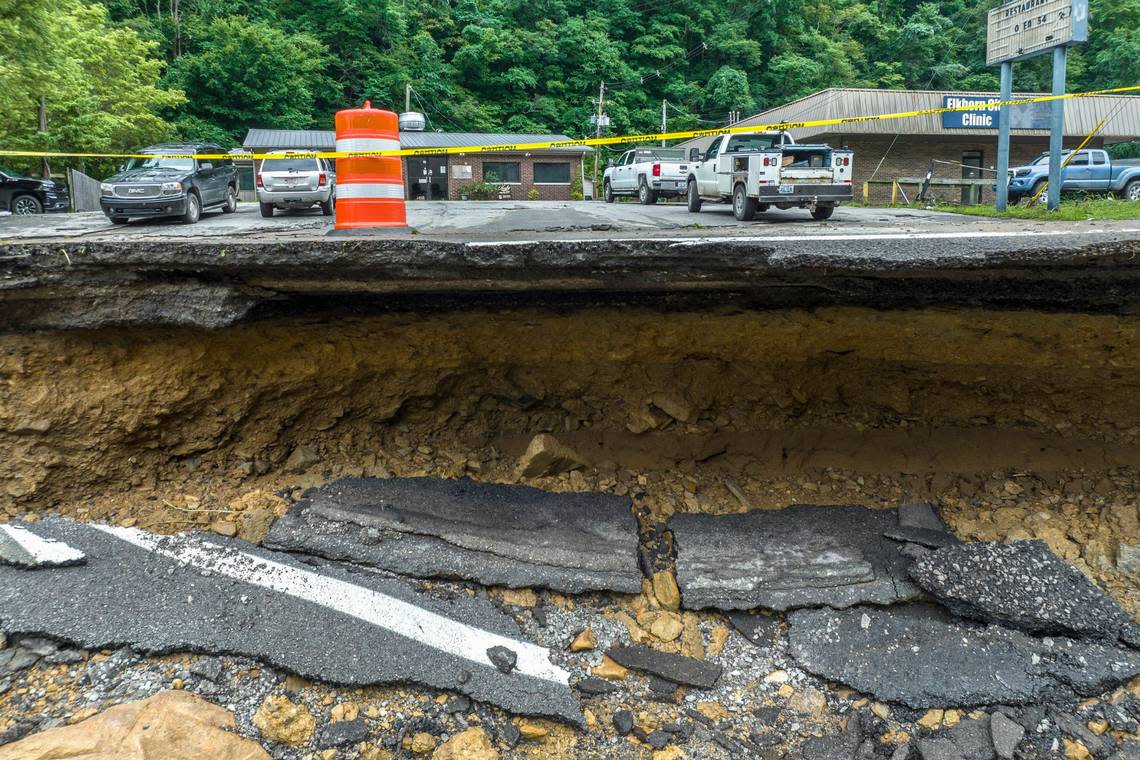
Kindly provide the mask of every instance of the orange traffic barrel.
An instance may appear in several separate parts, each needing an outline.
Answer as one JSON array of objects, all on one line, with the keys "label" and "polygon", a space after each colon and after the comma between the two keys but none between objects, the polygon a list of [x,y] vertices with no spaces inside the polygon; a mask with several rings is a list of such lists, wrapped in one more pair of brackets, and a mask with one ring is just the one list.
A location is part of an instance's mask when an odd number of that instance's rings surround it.
[{"label": "orange traffic barrel", "polygon": [[[336,229],[390,228],[407,226],[404,194],[403,163],[400,157],[358,157],[336,158]],[[365,101],[363,108],[341,110],[335,115],[336,151],[379,151],[400,149],[397,113],[371,107],[370,101]]]}]

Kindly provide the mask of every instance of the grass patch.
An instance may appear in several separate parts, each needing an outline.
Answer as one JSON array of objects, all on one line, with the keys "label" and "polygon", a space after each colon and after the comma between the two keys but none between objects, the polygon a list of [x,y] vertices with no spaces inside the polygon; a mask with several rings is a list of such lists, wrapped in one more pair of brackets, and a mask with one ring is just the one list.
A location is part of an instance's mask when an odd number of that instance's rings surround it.
[{"label": "grass patch", "polygon": [[991,205],[957,206],[936,206],[932,210],[975,216],[1020,219],[1073,221],[1098,220],[1123,220],[1140,219],[1140,203],[1108,197],[1063,201],[1059,209],[1055,212],[1047,210],[1043,201],[1031,207],[1026,206],[1024,201],[1016,206],[1009,206],[1006,212],[999,212]]}]

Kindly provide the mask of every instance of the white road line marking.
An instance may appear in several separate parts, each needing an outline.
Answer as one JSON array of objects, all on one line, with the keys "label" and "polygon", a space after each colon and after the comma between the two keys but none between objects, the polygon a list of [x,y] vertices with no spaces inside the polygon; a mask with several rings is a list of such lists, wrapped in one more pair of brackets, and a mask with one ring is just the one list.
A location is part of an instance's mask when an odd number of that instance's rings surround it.
[{"label": "white road line marking", "polygon": [[442,652],[460,657],[480,665],[494,667],[486,652],[493,646],[503,646],[517,653],[516,673],[568,686],[570,674],[549,662],[549,652],[546,648],[476,628],[370,589],[232,549],[223,548],[202,540],[184,536],[166,537],[146,533],[138,529],[104,525],[91,525],[96,529],[156,554],[247,583],[265,588],[351,616]]},{"label": "white road line marking", "polygon": [[[773,242],[822,241],[927,240],[938,239],[1047,237],[1077,235],[1140,234],[1140,228],[1125,228],[1114,230],[1099,229],[1050,231],[1043,230],[950,232],[921,233],[911,232],[858,233],[852,234],[837,233],[829,234],[770,236],[734,236],[687,238],[597,238],[597,242],[618,243],[639,243],[655,241],[672,246],[689,246],[713,243],[736,242],[751,242],[756,243]],[[465,244],[469,247],[482,247],[516,245],[565,244],[591,242],[594,238],[573,239],[489,241],[472,241]]]},{"label": "white road line marking", "polygon": [[28,554],[32,564],[41,565],[59,565],[76,562],[84,559],[85,555],[80,551],[62,542],[43,538],[25,528],[9,524],[0,524],[0,530],[7,534],[9,538]]}]

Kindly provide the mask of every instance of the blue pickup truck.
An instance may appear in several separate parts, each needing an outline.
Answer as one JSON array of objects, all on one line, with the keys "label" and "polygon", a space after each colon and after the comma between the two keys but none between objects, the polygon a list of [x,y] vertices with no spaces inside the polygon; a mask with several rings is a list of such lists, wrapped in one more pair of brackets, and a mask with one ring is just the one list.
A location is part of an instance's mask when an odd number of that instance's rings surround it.
[{"label": "blue pickup truck", "polygon": [[[1111,161],[1105,150],[1080,150],[1062,171],[1062,192],[1080,191],[1087,192],[1112,192],[1127,200],[1140,202],[1140,159]],[[1032,197],[1048,181],[1049,165],[1049,156],[1046,152],[1038,157],[1029,165],[1010,169],[1009,203],[1016,203],[1023,197]],[[1072,151],[1063,151],[1063,157],[1067,158]]]}]

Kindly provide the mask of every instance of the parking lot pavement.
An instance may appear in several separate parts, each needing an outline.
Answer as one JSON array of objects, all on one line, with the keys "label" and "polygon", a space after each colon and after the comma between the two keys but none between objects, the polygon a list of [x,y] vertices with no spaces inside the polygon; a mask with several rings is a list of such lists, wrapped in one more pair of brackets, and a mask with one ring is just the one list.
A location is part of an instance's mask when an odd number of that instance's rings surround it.
[{"label": "parking lot pavement", "polygon": [[[604,237],[618,235],[735,235],[801,234],[824,230],[908,229],[918,227],[948,228],[981,223],[976,219],[956,215],[907,209],[840,207],[828,223],[814,222],[804,209],[765,212],[752,222],[738,222],[727,205],[708,205],[700,214],[691,214],[682,204],[672,203],[644,206],[634,203],[568,202],[417,202],[407,203],[409,230],[399,233],[444,238],[487,239],[518,237]],[[322,216],[319,211],[279,212],[272,218],[261,217],[255,204],[242,203],[236,213],[206,212],[198,223],[188,226],[175,219],[140,219],[125,225],[113,225],[100,213],[59,214],[30,217],[0,216],[0,242],[40,239],[78,239],[112,240],[241,238],[286,239],[321,237],[333,229],[333,218]]]}]

